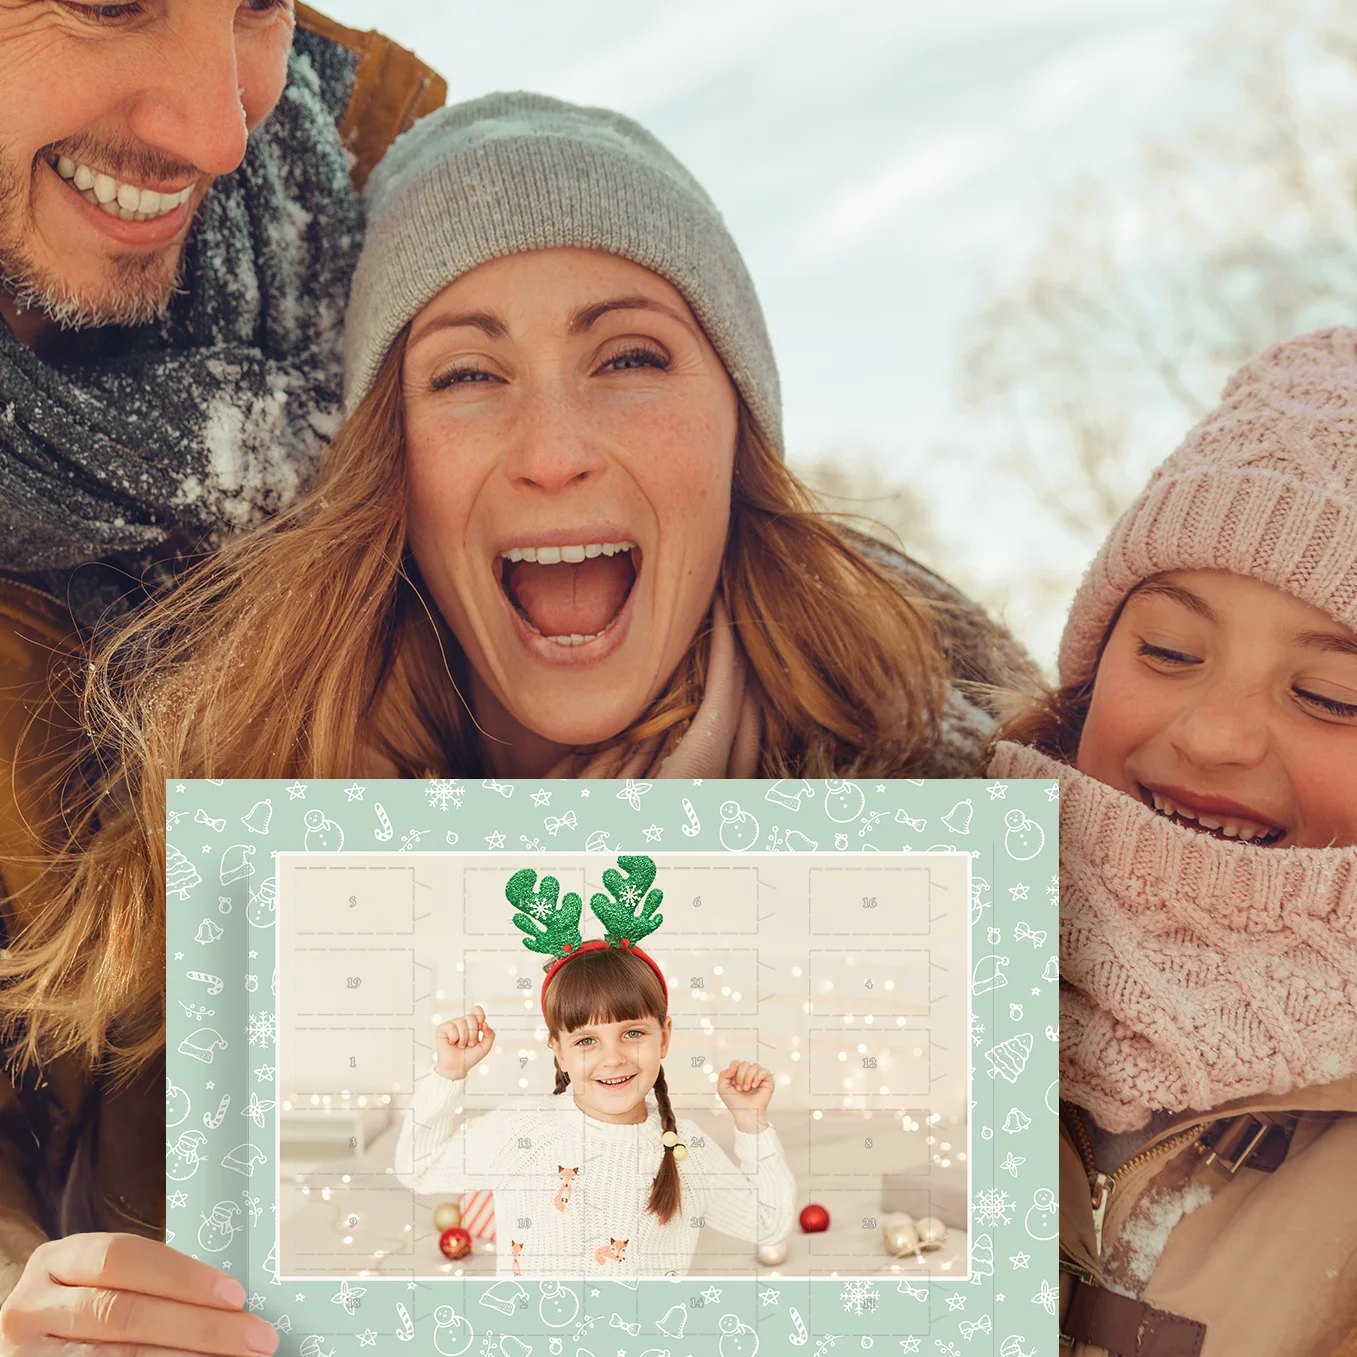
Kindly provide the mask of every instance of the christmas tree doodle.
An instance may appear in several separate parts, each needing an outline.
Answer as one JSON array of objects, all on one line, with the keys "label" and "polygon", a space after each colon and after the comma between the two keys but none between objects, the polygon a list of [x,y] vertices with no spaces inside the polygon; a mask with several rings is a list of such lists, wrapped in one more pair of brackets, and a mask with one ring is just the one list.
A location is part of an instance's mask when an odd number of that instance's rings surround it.
[{"label": "christmas tree doodle", "polygon": [[622,871],[610,868],[604,871],[602,880],[609,895],[599,893],[591,896],[590,907],[606,928],[605,939],[611,947],[633,946],[663,924],[663,916],[656,913],[663,899],[663,890],[650,888],[656,876],[656,865],[649,856],[618,856],[618,866]]},{"label": "christmas tree doodle", "polygon": [[166,895],[173,894],[181,901],[185,901],[192,889],[201,883],[202,878],[187,857],[173,845],[167,846],[166,877]]}]

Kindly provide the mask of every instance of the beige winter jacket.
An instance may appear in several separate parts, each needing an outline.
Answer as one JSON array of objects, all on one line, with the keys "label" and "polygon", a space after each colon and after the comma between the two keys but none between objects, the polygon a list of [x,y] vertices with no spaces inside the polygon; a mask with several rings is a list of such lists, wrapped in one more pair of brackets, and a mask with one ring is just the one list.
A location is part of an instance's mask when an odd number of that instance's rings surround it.
[{"label": "beige winter jacket", "polygon": [[[1357,1292],[1357,1084],[1357,1078],[1301,1089],[1281,1097],[1240,1099],[1204,1114],[1183,1112],[1112,1176],[1094,1173],[1091,1147],[1077,1110],[1062,1104],[1060,1152],[1060,1323],[1063,1354],[1096,1357],[1323,1357],[1338,1350]],[[1138,1302],[1102,1288],[1106,1271],[1124,1275],[1149,1272]]]}]

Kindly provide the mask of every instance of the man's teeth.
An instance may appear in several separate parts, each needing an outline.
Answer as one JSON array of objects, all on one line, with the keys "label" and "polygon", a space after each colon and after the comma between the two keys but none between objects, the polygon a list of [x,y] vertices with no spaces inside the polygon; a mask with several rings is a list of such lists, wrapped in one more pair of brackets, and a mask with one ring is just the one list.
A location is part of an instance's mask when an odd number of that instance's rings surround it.
[{"label": "man's teeth", "polygon": [[637,544],[628,540],[612,543],[596,543],[561,546],[515,547],[500,553],[503,558],[513,562],[527,561],[545,565],[561,563],[576,563],[601,556],[610,556],[632,550]]},{"label": "man's teeth", "polygon": [[89,202],[121,220],[142,222],[156,219],[176,210],[188,200],[194,190],[191,185],[175,193],[163,193],[118,181],[64,155],[58,159],[55,167],[62,178],[70,183]]},{"label": "man's teeth", "polygon": [[1192,820],[1209,830],[1219,830],[1223,836],[1246,841],[1268,838],[1276,833],[1276,827],[1236,818],[1224,819],[1189,810],[1168,797],[1156,792],[1151,792],[1154,809],[1162,814]]}]

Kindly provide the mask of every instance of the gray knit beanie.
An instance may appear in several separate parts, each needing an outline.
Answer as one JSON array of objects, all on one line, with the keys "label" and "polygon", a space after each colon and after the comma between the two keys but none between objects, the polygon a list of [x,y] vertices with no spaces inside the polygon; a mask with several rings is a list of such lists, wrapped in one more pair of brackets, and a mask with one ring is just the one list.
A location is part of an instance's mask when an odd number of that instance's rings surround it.
[{"label": "gray knit beanie", "polygon": [[760,305],[747,269],[716,207],[699,184],[651,133],[623,115],[524,92],[492,94],[436,111],[398,139],[375,169],[366,188],[367,236],[353,282],[345,326],[345,405],[350,413],[367,394],[394,340],[409,321],[448,284],[485,261],[536,249],[585,246],[640,264],[671,284],[687,301],[764,435],[782,453],[781,402],[776,366]]}]

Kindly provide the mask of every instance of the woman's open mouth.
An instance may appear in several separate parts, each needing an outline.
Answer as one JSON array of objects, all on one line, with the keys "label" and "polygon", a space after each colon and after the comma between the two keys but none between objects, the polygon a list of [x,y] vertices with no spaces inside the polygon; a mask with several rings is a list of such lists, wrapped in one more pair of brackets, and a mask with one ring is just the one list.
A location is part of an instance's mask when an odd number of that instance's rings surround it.
[{"label": "woman's open mouth", "polygon": [[612,1079],[597,1079],[595,1081],[608,1088],[620,1088],[630,1083],[636,1077],[634,1072],[633,1074]]},{"label": "woman's open mouth", "polygon": [[562,649],[588,647],[608,639],[633,593],[641,568],[641,551],[633,540],[568,543],[517,544],[497,552],[494,568],[498,583],[512,611],[531,633]]},{"label": "woman's open mouth", "polygon": [[1157,813],[1188,828],[1217,838],[1260,846],[1274,846],[1286,837],[1287,829],[1259,816],[1247,808],[1215,798],[1193,799],[1137,783],[1141,799]]}]

